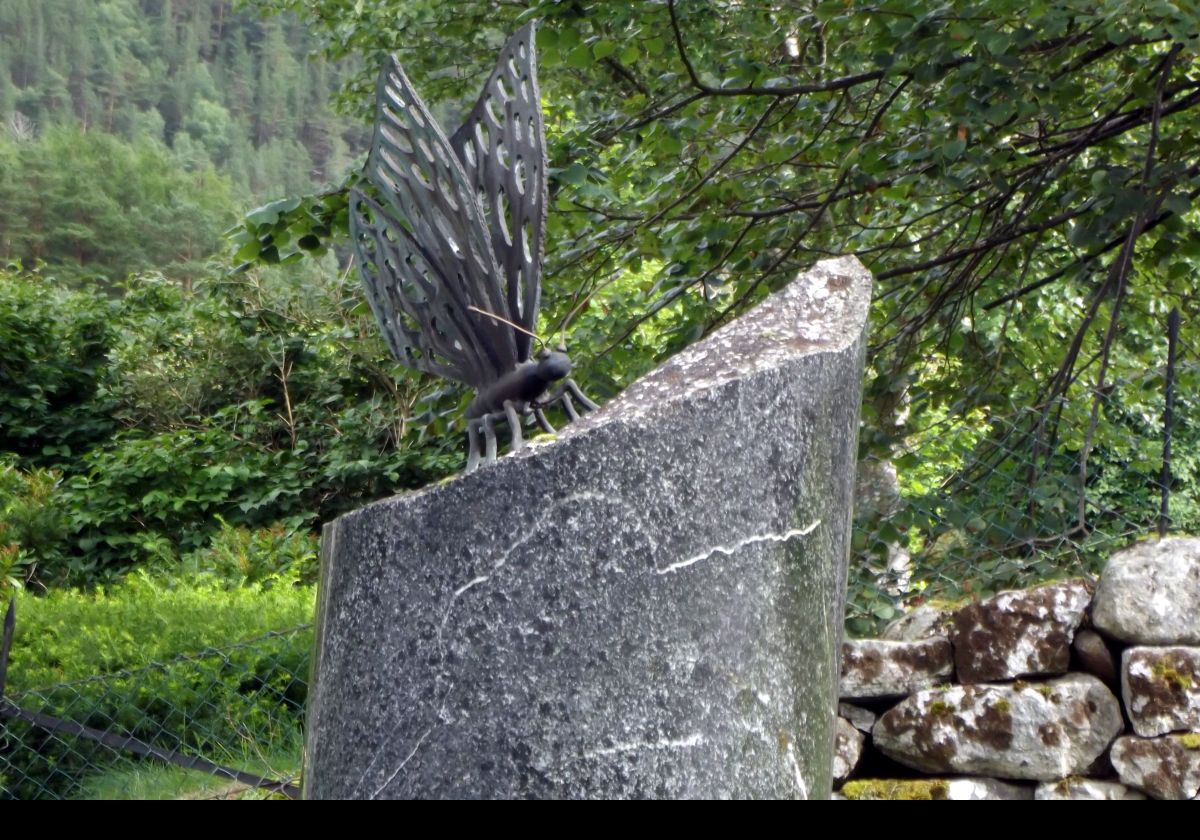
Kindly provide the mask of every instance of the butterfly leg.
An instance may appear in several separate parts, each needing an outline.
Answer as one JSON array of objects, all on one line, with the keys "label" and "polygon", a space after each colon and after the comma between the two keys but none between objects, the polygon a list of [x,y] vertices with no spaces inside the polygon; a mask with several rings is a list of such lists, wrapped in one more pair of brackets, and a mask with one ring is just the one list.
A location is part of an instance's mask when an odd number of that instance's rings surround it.
[{"label": "butterfly leg", "polygon": [[551,406],[561,398],[563,391],[563,386],[559,386],[553,392],[541,399],[534,401],[531,405],[534,410],[543,410]]},{"label": "butterfly leg", "polygon": [[564,389],[559,393],[558,398],[562,404],[571,422],[573,422],[579,419],[579,414],[574,405],[569,392]]},{"label": "butterfly leg", "polygon": [[538,423],[542,430],[550,434],[555,434],[556,430],[547,418],[543,409],[541,408],[533,408],[532,411]]},{"label": "butterfly leg", "polygon": [[588,398],[573,379],[567,378],[564,383],[564,395],[569,394],[579,401],[586,411],[593,411],[598,410],[598,405]]},{"label": "butterfly leg", "polygon": [[544,410],[557,402],[561,404],[570,421],[578,420],[580,416],[580,410],[575,407],[575,400],[579,401],[583,411],[593,411],[598,409],[598,405],[588,398],[574,381],[568,378],[561,383],[550,395],[532,404],[535,416],[544,429],[553,432],[553,428],[545,417]]},{"label": "butterfly leg", "polygon": [[490,414],[485,414],[482,419],[485,443],[485,451],[484,458],[485,462],[490,463],[496,461],[497,451],[497,444],[494,426],[494,415]]},{"label": "butterfly leg", "polygon": [[504,415],[506,418],[510,429],[511,437],[511,451],[518,451],[525,446],[517,411],[514,403],[510,400],[506,400],[503,405],[504,407]]},{"label": "butterfly leg", "polygon": [[469,454],[465,472],[468,473],[473,472],[478,466],[480,461],[479,428],[481,424],[481,420],[477,418],[468,421]]}]

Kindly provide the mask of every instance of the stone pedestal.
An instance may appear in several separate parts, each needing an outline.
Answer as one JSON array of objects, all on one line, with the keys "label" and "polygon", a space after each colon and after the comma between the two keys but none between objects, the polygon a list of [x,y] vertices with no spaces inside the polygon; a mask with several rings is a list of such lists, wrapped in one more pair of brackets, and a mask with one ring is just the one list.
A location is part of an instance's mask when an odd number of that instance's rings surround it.
[{"label": "stone pedestal", "polygon": [[681,353],[557,437],[467,475],[349,513],[326,527],[304,774],[305,795],[311,798],[478,797],[829,797],[841,632],[870,276],[855,259],[823,262],[742,318]]}]

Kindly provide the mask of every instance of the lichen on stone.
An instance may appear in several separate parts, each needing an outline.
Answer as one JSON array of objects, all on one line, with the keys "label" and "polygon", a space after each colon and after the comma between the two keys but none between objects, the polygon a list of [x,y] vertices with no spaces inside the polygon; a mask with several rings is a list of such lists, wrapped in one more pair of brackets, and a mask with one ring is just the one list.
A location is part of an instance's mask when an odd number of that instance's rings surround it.
[{"label": "lichen on stone", "polygon": [[1186,750],[1200,750],[1200,732],[1191,732],[1178,734],[1173,736]]},{"label": "lichen on stone", "polygon": [[857,780],[846,783],[840,791],[849,800],[947,800],[949,793],[949,784],[945,780],[931,779],[909,780]]},{"label": "lichen on stone", "polygon": [[1154,677],[1166,683],[1176,690],[1185,691],[1193,686],[1191,676],[1180,671],[1164,658],[1155,663],[1153,667]]}]

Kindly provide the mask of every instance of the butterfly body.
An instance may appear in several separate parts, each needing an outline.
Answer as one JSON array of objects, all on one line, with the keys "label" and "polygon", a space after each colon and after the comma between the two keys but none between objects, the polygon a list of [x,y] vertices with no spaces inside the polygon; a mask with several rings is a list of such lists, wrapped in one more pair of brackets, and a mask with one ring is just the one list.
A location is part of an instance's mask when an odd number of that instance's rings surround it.
[{"label": "butterfly body", "polygon": [[565,352],[547,353],[537,361],[525,361],[511,372],[479,392],[469,405],[466,414],[468,419],[480,418],[488,414],[503,412],[505,402],[511,402],[522,413],[536,402],[551,386],[569,375],[572,365]]},{"label": "butterfly body", "polygon": [[[572,421],[578,416],[572,397],[586,410],[597,408],[569,377],[571,364],[565,353],[543,352],[535,362],[531,357],[540,296],[540,265],[547,202],[545,145],[534,52],[534,26],[531,22],[511,37],[464,124],[447,138],[393,56],[381,72],[377,96],[377,119],[364,179],[350,192],[350,226],[358,263],[371,304],[395,358],[418,370],[462,382],[477,391],[467,413],[470,448],[467,469],[472,471],[480,461],[478,433],[484,433],[487,461],[495,458],[494,422],[507,422],[514,450],[523,446],[520,423],[532,416],[542,428],[553,432],[543,410],[557,401]],[[556,382],[562,382],[548,398],[543,396]]]}]

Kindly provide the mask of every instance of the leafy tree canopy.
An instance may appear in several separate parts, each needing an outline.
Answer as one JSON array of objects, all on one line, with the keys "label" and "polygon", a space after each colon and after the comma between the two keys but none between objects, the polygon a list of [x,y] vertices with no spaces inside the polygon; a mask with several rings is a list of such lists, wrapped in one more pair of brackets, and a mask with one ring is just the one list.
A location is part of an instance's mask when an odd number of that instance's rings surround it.
[{"label": "leafy tree canopy", "polygon": [[[587,337],[594,371],[618,380],[639,366],[619,355],[644,318],[667,318],[670,338],[657,349],[665,353],[722,323],[824,255],[856,253],[878,279],[870,408],[887,418],[920,362],[943,359],[920,373],[927,388],[977,404],[1041,405],[1087,375],[1095,386],[1121,370],[1147,365],[1146,346],[1160,340],[1162,315],[1174,304],[1195,313],[1194,278],[1200,250],[1195,200],[1200,191],[1200,8],[1194,1],[1129,3],[1118,0],[990,0],[986,2],[757,0],[648,0],[640,3],[393,0],[256,0],[263,10],[292,10],[320,30],[329,56],[364,55],[367,69],[348,86],[346,100],[369,120],[374,67],[386,51],[396,51],[427,100],[469,106],[505,35],[530,18],[539,18],[540,77],[550,137],[552,207],[548,250],[549,315],[559,322],[620,288],[623,307]],[[338,229],[345,199],[336,191],[286,208],[267,222],[247,220],[241,255],[279,257],[297,224],[305,235]]]}]

